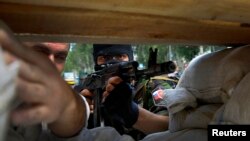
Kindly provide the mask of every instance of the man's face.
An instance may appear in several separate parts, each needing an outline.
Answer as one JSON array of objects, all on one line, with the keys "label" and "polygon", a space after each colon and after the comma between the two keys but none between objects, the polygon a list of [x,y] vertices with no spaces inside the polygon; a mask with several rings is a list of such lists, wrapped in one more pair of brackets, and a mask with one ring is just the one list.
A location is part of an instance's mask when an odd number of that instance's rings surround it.
[{"label": "man's face", "polygon": [[120,61],[129,61],[129,58],[127,54],[120,54],[116,55],[101,55],[97,57],[97,65],[101,65],[107,63],[107,61],[113,60]]},{"label": "man's face", "polygon": [[36,51],[42,54],[47,56],[55,65],[57,69],[60,73],[63,71],[66,60],[67,54],[68,56],[69,48],[69,44],[65,43],[51,43],[47,42],[43,43],[32,43],[28,42],[30,43],[26,43],[24,44]]}]

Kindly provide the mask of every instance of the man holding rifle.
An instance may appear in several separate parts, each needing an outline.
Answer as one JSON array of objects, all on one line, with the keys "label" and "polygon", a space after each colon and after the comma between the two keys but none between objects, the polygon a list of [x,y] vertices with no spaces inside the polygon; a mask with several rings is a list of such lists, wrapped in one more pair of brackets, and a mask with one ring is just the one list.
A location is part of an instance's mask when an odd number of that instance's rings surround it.
[{"label": "man holding rifle", "polygon": [[[106,126],[112,126],[116,128],[121,134],[126,133],[131,135],[137,139],[142,137],[143,135],[136,132],[131,127],[137,129],[146,134],[163,130],[166,130],[168,125],[168,117],[166,116],[158,115],[148,111],[137,105],[143,103],[138,103],[137,99],[132,100],[136,94],[133,93],[138,90],[126,82],[116,75],[115,77],[110,78],[109,83],[115,85],[114,91],[110,93],[113,96],[109,96],[103,104],[104,110],[103,109],[100,115],[104,113],[104,119],[109,122]],[[93,44],[93,56],[95,64],[95,70],[99,71],[105,68],[105,64],[114,64],[124,62],[133,61],[133,51],[131,45],[121,44]],[[94,115],[99,111],[94,109],[102,103],[100,103],[94,108],[93,102],[95,98],[93,90],[85,89],[81,91],[81,95],[85,96],[90,106],[90,109]],[[94,117],[89,119],[89,128],[96,127],[95,123],[96,117],[92,115]],[[106,93],[103,95],[107,95],[110,88],[112,89],[113,85],[107,85]],[[141,99],[143,99],[144,95],[141,95]],[[107,120],[107,114],[109,118]],[[123,125],[123,127],[119,126]],[[148,127],[145,125],[149,125]],[[105,115],[106,111],[106,117]]]}]

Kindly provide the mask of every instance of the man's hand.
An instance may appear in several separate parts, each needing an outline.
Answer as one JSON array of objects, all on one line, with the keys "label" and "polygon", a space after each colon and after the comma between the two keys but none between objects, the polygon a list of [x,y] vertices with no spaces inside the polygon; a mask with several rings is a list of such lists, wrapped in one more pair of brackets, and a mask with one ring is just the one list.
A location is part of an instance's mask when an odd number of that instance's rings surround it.
[{"label": "man's hand", "polygon": [[79,93],[85,97],[88,103],[90,108],[90,112],[93,113],[94,107],[94,100],[93,102],[94,94],[92,92],[87,89],[84,89]]},{"label": "man's hand", "polygon": [[110,117],[114,119],[112,120],[118,120],[114,122],[122,122],[119,124],[123,124],[126,127],[131,127],[134,125],[138,118],[139,113],[138,109],[138,105],[132,100],[132,93],[133,91],[130,85],[126,83],[119,77],[111,77],[108,82],[107,87],[106,85],[106,90],[103,95],[104,99],[103,98],[104,109],[108,111],[106,112],[112,116]]},{"label": "man's hand", "polygon": [[20,66],[19,75],[17,79],[17,96],[21,103],[16,109],[12,111],[11,116],[11,120],[14,124],[19,125],[27,125],[38,124],[42,122],[48,123],[50,129],[57,135],[66,137],[67,136],[71,136],[75,134],[84,126],[85,118],[86,118],[85,111],[85,106],[82,100],[79,95],[75,94],[65,81],[63,80],[53,64],[44,56],[25,47],[15,39],[13,35],[9,29],[0,21],[0,43],[3,49],[7,51],[11,54],[17,58],[21,65]]}]

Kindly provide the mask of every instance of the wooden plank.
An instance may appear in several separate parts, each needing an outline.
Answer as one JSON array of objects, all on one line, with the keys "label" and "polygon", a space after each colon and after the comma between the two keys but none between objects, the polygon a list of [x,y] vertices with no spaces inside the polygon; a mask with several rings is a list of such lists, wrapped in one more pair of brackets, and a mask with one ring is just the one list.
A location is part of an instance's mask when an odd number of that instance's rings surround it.
[{"label": "wooden plank", "polygon": [[176,1],[168,0],[125,0],[127,1],[121,0],[90,0],[92,1],[86,0],[20,0],[0,0],[0,2],[14,3],[19,4],[28,4],[42,6],[48,6],[70,8],[78,8],[89,9],[110,11],[132,13],[137,13],[155,15],[160,16],[177,17],[191,19],[213,20],[224,21],[236,22],[243,23],[250,23],[250,0],[174,0]]},{"label": "wooden plank", "polygon": [[[212,12],[207,14],[203,11],[197,14],[199,9],[194,7],[195,5],[190,4],[186,6],[182,5],[183,0],[178,0],[175,4],[171,1],[167,3],[161,0],[159,4],[153,4],[158,2],[147,0],[140,5],[138,0],[133,1],[129,0],[125,2],[112,0],[103,2],[99,0],[94,0],[87,4],[87,1],[71,0],[72,1],[62,0],[42,0],[33,1],[29,0],[24,0],[20,2],[15,0],[0,0],[6,2],[0,3],[0,18],[10,26],[20,39],[27,40],[33,40],[46,41],[44,40],[56,41],[60,40],[67,41],[73,41],[107,43],[107,42],[120,43],[169,43],[200,44],[212,44],[245,43],[249,43],[250,29],[248,25],[249,15],[249,10],[246,15],[239,12],[227,12],[230,14],[223,16],[210,16],[214,11],[213,7],[209,7]],[[240,4],[240,2],[231,0],[224,4],[224,11],[233,5],[231,4]],[[195,0],[199,7],[205,6],[207,2]],[[246,1],[240,1],[244,5],[241,11],[245,11],[244,7],[250,4]],[[195,4],[194,0],[188,0],[187,2]],[[185,11],[186,7],[193,10]],[[174,6],[179,4],[183,6]],[[136,7],[136,4],[141,6]],[[190,15],[187,17],[183,16]],[[193,13],[194,15],[189,14]]]}]

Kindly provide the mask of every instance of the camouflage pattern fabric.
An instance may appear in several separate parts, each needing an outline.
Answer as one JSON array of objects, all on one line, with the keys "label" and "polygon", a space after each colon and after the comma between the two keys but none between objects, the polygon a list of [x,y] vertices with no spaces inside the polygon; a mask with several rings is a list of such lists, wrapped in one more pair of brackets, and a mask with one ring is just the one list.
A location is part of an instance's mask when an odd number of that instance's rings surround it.
[{"label": "camouflage pattern fabric", "polygon": [[148,80],[146,80],[144,79],[139,82],[138,83],[136,89],[134,100],[142,107],[152,112],[164,115],[168,114],[165,112],[168,111],[164,108],[155,106],[153,101],[152,94],[155,91],[161,89],[174,89],[178,82],[178,78],[176,77],[169,77],[166,75],[160,75],[162,76],[157,76],[153,77]]}]

